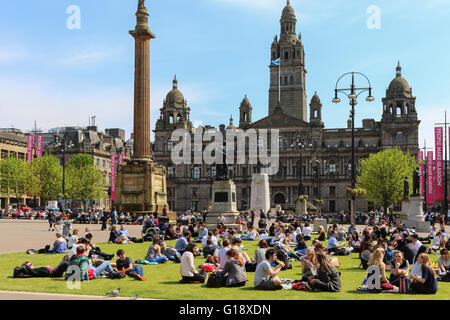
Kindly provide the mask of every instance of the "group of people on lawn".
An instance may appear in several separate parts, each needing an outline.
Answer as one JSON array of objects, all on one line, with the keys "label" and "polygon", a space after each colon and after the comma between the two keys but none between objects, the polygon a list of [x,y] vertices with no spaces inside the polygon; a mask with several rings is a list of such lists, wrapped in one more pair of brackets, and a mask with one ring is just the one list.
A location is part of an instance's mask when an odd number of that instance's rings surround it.
[{"label": "group of people on lawn", "polygon": [[[180,264],[181,283],[205,282],[207,278],[206,266],[210,266],[209,272],[213,272],[221,276],[223,285],[227,287],[244,287],[248,281],[247,274],[254,271],[254,286],[256,290],[277,290],[282,288],[283,280],[279,274],[292,261],[301,261],[302,277],[299,281],[306,290],[337,292],[342,290],[341,273],[337,270],[340,264],[336,256],[349,255],[358,251],[361,261],[361,267],[377,266],[380,270],[381,284],[383,290],[393,290],[401,278],[411,279],[411,292],[435,294],[438,289],[437,280],[448,278],[450,265],[448,250],[448,237],[444,229],[437,231],[432,229],[429,238],[420,238],[417,233],[400,225],[394,230],[389,230],[383,223],[375,228],[366,227],[360,235],[352,224],[346,232],[334,224],[327,232],[327,249],[321,241],[325,241],[325,230],[321,228],[316,238],[312,239],[312,229],[308,223],[294,221],[290,224],[275,223],[267,230],[257,230],[244,224],[244,233],[240,234],[233,228],[227,228],[221,223],[211,232],[204,223],[199,226],[195,236],[190,232],[188,226],[183,226],[174,247],[168,246],[164,240],[168,237],[166,232],[154,238],[144,259],[134,261],[120,249],[116,252],[116,263],[110,262],[115,255],[104,253],[92,243],[92,235],[87,229],[84,237],[80,237],[79,230],[75,229],[67,242],[58,232],[52,253],[64,253],[70,250],[57,268],[59,274],[62,269],[77,266],[81,273],[81,280],[86,281],[100,277],[120,278],[126,275],[139,280],[146,280],[143,269],[139,264],[162,264],[172,261]],[[141,242],[140,239],[132,238],[124,227],[113,226],[112,231],[115,235],[114,244]],[[255,251],[253,260],[247,255],[241,241],[258,241],[258,247]],[[202,255],[206,260],[201,269],[195,267],[194,258]],[[440,253],[436,267],[432,266],[428,253]],[[72,278],[74,272],[66,272],[66,279]],[[422,244],[427,242],[431,244],[430,249]],[[29,268],[34,268],[31,263],[25,262]],[[201,243],[202,251],[197,247],[197,243]],[[389,279],[385,273],[390,270]],[[305,243],[312,240],[311,245]]]}]

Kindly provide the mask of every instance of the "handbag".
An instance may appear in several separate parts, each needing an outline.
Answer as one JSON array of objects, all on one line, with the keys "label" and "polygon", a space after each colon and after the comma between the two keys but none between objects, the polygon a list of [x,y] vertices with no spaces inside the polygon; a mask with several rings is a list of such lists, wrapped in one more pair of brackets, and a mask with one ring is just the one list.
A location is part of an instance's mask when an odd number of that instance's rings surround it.
[{"label": "handbag", "polygon": [[408,278],[404,277],[400,277],[399,282],[399,292],[402,294],[406,294],[410,292],[411,288],[411,280]]},{"label": "handbag", "polygon": [[257,265],[256,262],[252,261],[251,263],[246,262],[245,267],[245,271],[248,272],[255,272],[256,270]]},{"label": "handbag", "polygon": [[220,274],[216,273],[210,273],[208,277],[208,281],[207,282],[206,287],[211,288],[217,288],[222,287],[222,277]]}]

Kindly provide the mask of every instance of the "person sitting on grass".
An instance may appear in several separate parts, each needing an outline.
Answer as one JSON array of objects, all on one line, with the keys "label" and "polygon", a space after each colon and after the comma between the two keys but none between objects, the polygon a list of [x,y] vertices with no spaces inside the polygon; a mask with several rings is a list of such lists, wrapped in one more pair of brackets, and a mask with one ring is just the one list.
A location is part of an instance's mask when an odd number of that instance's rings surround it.
[{"label": "person sitting on grass", "polygon": [[61,233],[57,232],[56,235],[56,239],[53,246],[55,247],[47,252],[45,253],[49,254],[56,254],[67,253],[67,243],[65,239],[63,238]]},{"label": "person sitting on grass", "polygon": [[131,258],[130,257],[126,257],[125,252],[124,250],[120,249],[116,253],[118,258],[116,263],[116,267],[118,271],[124,273],[129,276],[138,280],[142,281],[147,280],[143,273],[143,269],[142,267],[138,265],[134,265]]},{"label": "person sitting on grass", "polygon": [[224,239],[222,243],[222,247],[219,251],[219,269],[223,269],[225,265],[228,260],[228,256],[225,254],[231,249],[231,245],[229,240],[228,239]]},{"label": "person sitting on grass", "polygon": [[418,263],[418,258],[421,253],[427,253],[428,255],[428,248],[424,246],[421,246],[418,250],[416,256],[414,257],[412,266],[411,270],[411,274],[414,274],[420,277],[421,275],[422,277],[421,272],[422,268],[419,262]]},{"label": "person sitting on grass", "polygon": [[437,262],[438,268],[437,268],[440,275],[442,277],[450,273],[450,256],[448,250],[445,248],[440,250],[440,255],[437,260]]},{"label": "person sitting on grass", "polygon": [[143,241],[144,240],[140,240],[135,237],[131,237],[128,230],[127,230],[125,225],[123,224],[120,225],[120,229],[119,231],[121,235],[125,235],[130,241],[130,243],[142,243]]},{"label": "person sitting on grass", "polygon": [[306,250],[306,257],[302,262],[302,277],[301,281],[307,281],[315,275],[316,275],[318,265],[316,261],[316,254],[314,250],[315,249],[310,248]]},{"label": "person sitting on grass", "polygon": [[306,253],[307,246],[302,235],[301,234],[297,234],[296,238],[297,244],[296,249],[295,247],[294,251],[302,255],[305,255]]},{"label": "person sitting on grass", "polygon": [[187,239],[190,235],[189,231],[184,231],[182,236],[176,241],[175,248],[181,255],[187,250],[187,245],[188,247],[189,242]]},{"label": "person sitting on grass", "polygon": [[265,261],[265,254],[268,249],[268,245],[266,241],[265,240],[261,240],[258,244],[259,248],[255,250],[254,257],[255,260],[257,265],[263,261],[264,259]]},{"label": "person sitting on grass", "polygon": [[334,292],[338,292],[342,290],[341,280],[340,275],[334,265],[330,263],[325,254],[321,253],[318,253],[316,259],[318,264],[317,271],[317,275],[313,278],[308,278],[308,283],[311,288],[321,291]]},{"label": "person sitting on grass", "polygon": [[253,227],[251,227],[248,236],[241,238],[242,240],[247,241],[252,241],[256,240],[259,236],[259,235],[255,228]]},{"label": "person sitting on grass", "polygon": [[176,249],[171,246],[168,246],[164,239],[161,239],[161,245],[160,243],[161,249],[161,253],[168,258],[168,260],[172,261],[176,263],[180,263],[181,261],[181,255]]},{"label": "person sitting on grass", "polygon": [[113,225],[111,228],[110,236],[108,242],[111,241],[112,243],[119,244],[133,243],[134,242],[130,241],[126,235],[120,233],[119,227],[117,225]]},{"label": "person sitting on grass", "polygon": [[243,252],[241,246],[242,246],[242,242],[241,239],[237,238],[236,238],[231,241],[231,248],[236,250],[239,254],[239,258],[245,263],[252,263],[251,259],[249,257],[246,252]]},{"label": "person sitting on grass", "polygon": [[198,232],[197,238],[195,240],[196,243],[201,243],[204,237],[208,235],[208,231],[207,226],[204,222],[203,224],[201,224],[199,229]]},{"label": "person sitting on grass", "polygon": [[311,240],[311,236],[312,230],[310,226],[309,222],[306,222],[304,227],[302,231],[302,234],[305,241],[307,241]]},{"label": "person sitting on grass", "polygon": [[329,254],[338,254],[343,253],[347,254],[352,252],[353,248],[345,248],[345,242],[341,244],[338,243],[337,236],[337,232],[333,230],[330,235],[328,242],[328,248],[327,250]]},{"label": "person sitting on grass", "polygon": [[324,229],[323,226],[319,226],[319,233],[317,239],[319,241],[325,241],[326,234]]},{"label": "person sitting on grass", "polygon": [[390,283],[398,286],[397,282],[399,281],[401,277],[407,277],[409,274],[409,265],[408,261],[404,259],[404,254],[400,251],[396,250],[394,253],[394,260],[391,264],[391,273],[389,279]]},{"label": "person sitting on grass", "polygon": [[226,262],[222,272],[220,272],[225,281],[227,287],[240,287],[245,286],[247,280],[245,272],[243,269],[244,263],[239,257],[239,253],[233,249],[229,249],[226,254],[228,258],[227,262]]},{"label": "person sitting on grass", "polygon": [[380,269],[381,285],[381,289],[384,290],[391,290],[393,289],[393,285],[389,283],[389,281],[386,276],[386,268],[385,264],[383,260],[385,254],[385,250],[382,248],[377,248],[373,253],[368,263],[368,266],[375,266],[379,268]]},{"label": "person sitting on grass", "polygon": [[435,294],[438,289],[437,279],[437,275],[431,264],[428,254],[422,253],[418,256],[417,260],[420,265],[421,269],[421,277],[411,272],[411,276],[413,280],[411,286],[411,290],[416,293],[423,294]]},{"label": "person sitting on grass", "polygon": [[361,254],[361,259],[360,257],[361,263],[361,267],[366,270],[368,267],[368,263],[371,257],[373,252],[373,248],[371,243],[369,242],[365,242],[364,245],[364,249],[362,253]]},{"label": "person sitting on grass", "polygon": [[153,244],[148,248],[147,254],[145,258],[145,264],[161,264],[166,263],[168,259],[161,251],[161,240],[158,236],[153,239]]},{"label": "person sitting on grass", "polygon": [[179,283],[198,282],[203,283],[205,280],[205,275],[198,272],[197,271],[194,264],[194,255],[196,244],[192,242],[188,244],[181,258],[180,272],[182,279]]},{"label": "person sitting on grass", "polygon": [[67,249],[72,249],[72,248],[75,243],[76,245],[78,241],[79,229],[74,229],[72,234],[69,239],[67,247],[69,248]]},{"label": "person sitting on grass", "polygon": [[275,250],[271,249],[268,249],[265,254],[265,260],[259,263],[255,271],[254,286],[256,290],[278,290],[282,289],[281,281],[278,275],[282,268],[282,264],[278,264],[273,270],[270,264],[273,262],[276,262],[277,256]]},{"label": "person sitting on grass", "polygon": [[202,251],[203,251],[203,255],[205,258],[209,255],[216,257],[220,256],[219,255],[219,247],[213,243],[211,239],[208,239],[207,242]]},{"label": "person sitting on grass", "polygon": [[287,235],[283,240],[281,243],[281,245],[287,253],[289,258],[292,258],[300,261],[301,256],[300,255],[300,254],[295,251],[291,248],[289,244],[290,235],[288,232]]}]

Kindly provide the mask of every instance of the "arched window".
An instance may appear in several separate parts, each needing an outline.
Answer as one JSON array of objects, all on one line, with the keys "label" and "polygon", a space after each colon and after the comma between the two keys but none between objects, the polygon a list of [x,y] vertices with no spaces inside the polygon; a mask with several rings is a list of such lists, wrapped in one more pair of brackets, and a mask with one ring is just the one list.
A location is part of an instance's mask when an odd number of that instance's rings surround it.
[{"label": "arched window", "polygon": [[284,79],[285,81],[285,85],[288,85],[288,79],[287,75]]},{"label": "arched window", "polygon": [[399,104],[398,103],[396,110],[396,115],[397,117],[401,117],[403,113],[402,110],[402,106]]},{"label": "arched window", "polygon": [[177,123],[178,123],[182,122],[182,118],[183,119],[181,115],[178,115],[177,118]]},{"label": "arched window", "polygon": [[292,76],[290,76],[290,84],[293,85],[294,83],[294,77]]},{"label": "arched window", "polygon": [[284,55],[284,57],[285,59],[289,59],[289,53],[286,51]]},{"label": "arched window", "polygon": [[316,108],[313,113],[313,117],[316,118],[318,118],[318,111]]},{"label": "arched window", "polygon": [[174,123],[174,118],[172,114],[170,114],[169,117],[169,123],[172,124]]}]

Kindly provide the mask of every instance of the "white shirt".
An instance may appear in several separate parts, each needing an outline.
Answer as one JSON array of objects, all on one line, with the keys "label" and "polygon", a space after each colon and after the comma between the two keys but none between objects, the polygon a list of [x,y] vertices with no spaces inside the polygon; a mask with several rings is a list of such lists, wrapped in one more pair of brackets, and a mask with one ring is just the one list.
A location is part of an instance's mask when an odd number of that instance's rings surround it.
[{"label": "white shirt", "polygon": [[432,248],[439,248],[441,240],[442,239],[438,236],[435,236],[433,239],[432,244]]},{"label": "white shirt", "polygon": [[268,235],[267,233],[263,233],[259,235],[259,240],[262,241],[260,240],[264,240],[270,237]]},{"label": "white shirt", "polygon": [[[202,242],[202,246],[206,246],[207,245],[208,235],[207,235],[203,237]],[[217,238],[213,235],[212,234],[211,239],[212,243],[215,245],[217,245]]]},{"label": "white shirt", "polygon": [[180,270],[181,276],[188,277],[192,277],[198,272],[195,270],[194,261],[194,257],[192,253],[192,252],[187,251],[185,252],[184,252],[181,258]]},{"label": "white shirt", "polygon": [[309,236],[310,238],[312,231],[311,227],[307,226],[303,228],[303,236]]},{"label": "white shirt", "polygon": [[419,251],[419,249],[422,245],[422,243],[418,240],[417,240],[414,245],[417,251],[418,249]]},{"label": "white shirt", "polygon": [[224,268],[225,264],[228,260],[226,253],[231,249],[229,248],[221,248],[219,251],[219,260],[220,264],[219,268],[222,269]]},{"label": "white shirt", "polygon": [[295,230],[296,234],[302,235],[302,231],[300,227],[297,227],[296,232]]}]

